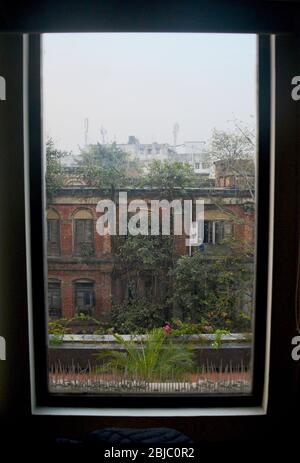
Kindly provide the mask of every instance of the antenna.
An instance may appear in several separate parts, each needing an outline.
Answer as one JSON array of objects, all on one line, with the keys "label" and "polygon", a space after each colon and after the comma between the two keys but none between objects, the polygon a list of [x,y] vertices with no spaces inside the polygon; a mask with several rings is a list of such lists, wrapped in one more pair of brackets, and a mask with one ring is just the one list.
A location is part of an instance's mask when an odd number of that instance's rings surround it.
[{"label": "antenna", "polygon": [[88,135],[89,123],[89,119],[87,118],[85,118],[84,123],[84,132],[85,146],[89,145],[88,144]]},{"label": "antenna", "polygon": [[179,124],[176,122],[173,127],[173,145],[176,146],[177,144],[177,138],[179,130]]},{"label": "antenna", "polygon": [[102,144],[105,144],[106,143],[106,139],[107,131],[104,127],[105,126],[101,125],[100,130],[101,135],[102,139]]}]

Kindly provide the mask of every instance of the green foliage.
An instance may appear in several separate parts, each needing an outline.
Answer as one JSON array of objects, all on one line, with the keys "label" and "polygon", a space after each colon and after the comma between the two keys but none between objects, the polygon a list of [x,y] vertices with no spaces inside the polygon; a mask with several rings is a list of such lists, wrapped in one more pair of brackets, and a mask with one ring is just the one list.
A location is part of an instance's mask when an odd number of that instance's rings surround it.
[{"label": "green foliage", "polygon": [[[126,238],[122,237],[117,237],[117,241],[116,252],[118,259],[115,269],[116,275],[121,275],[126,272],[126,284],[130,295],[126,294],[129,300],[120,305],[122,315],[125,311],[130,320],[136,320],[138,329],[143,328],[149,328],[157,326],[156,321],[160,323],[167,314],[168,310],[166,299],[170,291],[170,282],[167,277],[168,271],[173,262],[172,250],[173,236],[146,236],[140,235],[134,236],[128,235]],[[119,329],[123,330],[126,325],[131,333],[134,328],[132,323],[126,323],[123,314],[122,324],[113,317]],[[146,315],[141,303],[142,299],[151,316]],[[114,306],[111,314],[115,314]]]},{"label": "green foliage", "polygon": [[128,154],[118,148],[115,143],[108,145],[102,145],[98,143],[94,145],[90,145],[84,149],[81,150],[81,155],[78,164],[81,168],[81,173],[88,185],[106,190],[114,201],[114,195],[116,190],[122,187],[134,184],[139,172],[139,168],[136,162],[132,161]]},{"label": "green foliage", "polygon": [[163,306],[159,304],[155,304],[144,298],[141,299],[127,300],[120,304],[113,304],[111,312],[111,321],[116,331],[120,333],[142,333],[155,327],[161,326],[164,321],[164,311]]},{"label": "green foliage", "polygon": [[222,336],[231,334],[230,333],[230,331],[226,330],[218,329],[214,331],[214,333],[215,337],[213,342],[212,343],[212,347],[216,349],[217,349],[220,347],[222,340]]},{"label": "green foliage", "polygon": [[48,321],[48,335],[52,335],[50,339],[50,344],[56,345],[62,343],[65,335],[73,333],[71,326],[73,322],[80,321],[92,322],[94,324],[98,325],[98,329],[92,333],[95,334],[105,334],[105,329],[101,325],[100,321],[92,317],[86,315],[82,313],[80,313],[70,318],[62,318]]},{"label": "green foliage", "polygon": [[[174,235],[172,235],[173,217],[173,210],[171,209],[170,214],[171,236],[165,236],[161,235],[155,236],[150,234],[146,236],[140,235],[135,236],[117,237],[115,241],[117,244],[115,248],[118,259],[116,268],[121,273],[126,272],[129,287],[134,289],[134,293],[133,297],[135,301],[131,303],[131,307],[139,306],[138,298],[140,298],[139,289],[141,281],[150,283],[150,287],[147,295],[156,305],[163,306],[167,313],[170,308],[167,302],[168,295],[172,292],[172,282],[168,276],[169,269],[173,267],[176,260],[174,245]],[[141,186],[156,190],[160,199],[165,198],[172,201],[178,194],[181,198],[185,192],[185,188],[191,184],[191,179],[194,175],[192,167],[188,164],[174,161],[162,161],[156,160],[151,162],[147,173],[140,181]],[[142,324],[145,328],[156,325]]]},{"label": "green foliage", "polygon": [[64,151],[56,149],[52,138],[49,138],[46,143],[46,187],[47,195],[50,196],[54,194],[57,190],[63,186],[65,174],[61,163],[62,159],[70,155],[71,153]]},{"label": "green foliage", "polygon": [[101,352],[96,356],[102,360],[109,359],[101,368],[105,371],[118,370],[124,374],[130,379],[137,379],[147,381],[165,380],[182,377],[184,374],[194,372],[195,366],[192,350],[185,342],[177,342],[163,332],[162,328],[156,328],[146,333],[146,339],[137,340],[136,338],[126,341],[119,334],[114,334],[115,342],[126,352],[118,351],[107,351]]},{"label": "green foliage", "polygon": [[[213,246],[210,253],[195,252],[192,257],[176,255],[174,247],[174,236],[129,236],[124,237],[112,236],[112,249],[115,259],[114,275],[121,280],[125,280],[131,291],[131,296],[121,304],[113,304],[111,315],[113,327],[123,333],[143,332],[161,325],[170,312],[174,314],[180,312],[182,324],[174,328],[175,334],[189,334],[219,330],[246,331],[250,330],[253,292],[253,246],[251,242],[239,253],[240,243],[231,242],[227,244],[230,252],[224,256],[224,246]],[[78,163],[81,174],[88,185],[106,190],[114,201],[117,189],[133,186],[139,186],[157,190],[159,199],[165,198],[171,201],[177,197],[183,199],[187,188],[195,185],[195,175],[190,164],[174,161],[154,161],[150,164],[148,172],[142,177],[137,164],[114,144],[110,145],[99,144],[87,146],[81,153],[81,158]],[[215,131],[211,142],[212,154],[217,159],[226,159],[234,168],[241,167],[243,175],[248,176],[247,163],[242,162],[237,166],[236,159],[247,161],[253,157],[254,146],[248,133],[230,133]],[[67,153],[55,149],[52,139],[47,141],[47,192],[52,193],[63,184],[63,171],[61,167],[61,160]],[[61,324],[57,322],[50,326],[54,341],[59,342],[73,318]],[[216,207],[228,213],[231,220],[238,224],[241,219],[232,217],[233,213],[227,210],[222,198]],[[83,252],[88,258],[90,254],[88,246]],[[252,205],[251,200],[246,207],[251,211]],[[148,284],[146,294],[144,289],[145,281]]]},{"label": "green foliage", "polygon": [[128,235],[125,239],[122,237],[118,237],[118,255],[120,259],[120,263],[128,269],[133,268],[142,268],[144,271],[149,270],[157,270],[161,267],[165,267],[169,265],[172,257],[171,252],[172,237],[168,236],[137,235],[137,236]]},{"label": "green foliage", "polygon": [[171,333],[173,336],[188,335],[200,334],[211,333],[213,332],[213,328],[208,324],[207,320],[201,319],[199,323],[185,322],[179,319],[172,319],[171,321],[171,325],[172,329]]},{"label": "green foliage", "polygon": [[250,265],[232,256],[227,256],[220,259],[208,259],[199,252],[195,252],[193,256],[183,256],[177,261],[176,266],[170,273],[175,282],[173,293],[171,297],[173,303],[177,305],[181,310],[183,320],[192,323],[198,323],[203,320],[214,329],[227,329],[239,331],[245,331],[249,330],[249,319],[240,315],[243,311],[242,302],[245,298],[246,291],[249,290],[249,299],[246,303],[251,306],[251,302],[253,274],[253,266]]},{"label": "green foliage", "polygon": [[63,341],[64,335],[68,333],[70,331],[66,329],[66,327],[64,322],[64,318],[59,320],[50,320],[48,323],[48,335],[52,335],[50,339],[50,344],[53,345],[61,344]]},{"label": "green foliage", "polygon": [[169,199],[173,198],[176,192],[183,193],[185,188],[192,185],[192,181],[195,176],[192,166],[190,164],[177,161],[165,160],[163,161],[155,160],[150,163],[148,174],[144,177],[143,186],[158,189],[162,197]]}]

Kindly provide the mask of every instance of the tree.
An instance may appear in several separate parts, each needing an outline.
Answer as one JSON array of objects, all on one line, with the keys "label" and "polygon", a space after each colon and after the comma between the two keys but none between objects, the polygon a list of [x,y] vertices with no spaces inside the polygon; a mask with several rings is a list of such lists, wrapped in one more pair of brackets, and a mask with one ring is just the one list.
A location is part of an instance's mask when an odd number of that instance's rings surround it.
[{"label": "tree", "polygon": [[225,328],[237,331],[249,330],[252,310],[252,276],[253,268],[241,257],[233,254],[220,258],[213,256],[208,258],[198,251],[192,256],[183,256],[178,260],[174,269],[170,271],[170,275],[174,280],[174,291],[172,295],[172,301],[180,307],[182,315],[182,320],[194,323],[201,323],[205,322],[213,328]]},{"label": "tree", "polygon": [[46,190],[48,198],[52,196],[58,189],[62,187],[64,183],[65,175],[61,160],[70,155],[71,153],[66,151],[58,150],[55,146],[53,139],[49,138],[46,143],[46,178],[45,176],[46,184]]},{"label": "tree", "polygon": [[116,264],[115,271],[117,278],[121,278],[124,274],[126,277],[126,283],[130,291],[130,301],[124,301],[124,310],[128,308],[127,302],[131,306],[133,311],[136,311],[134,306],[139,305],[140,299],[144,293],[145,286],[147,283],[147,295],[153,304],[160,305],[164,310],[163,318],[167,316],[169,307],[166,301],[170,291],[170,281],[168,277],[169,268],[172,267],[172,238],[169,236],[153,236],[149,235],[145,236],[141,235],[134,236],[128,235],[126,238],[122,237],[118,237],[118,246],[116,246],[118,260]]},{"label": "tree", "polygon": [[[187,312],[190,317],[194,311],[195,314],[209,315],[210,319],[219,328],[232,326],[236,329],[250,329],[253,300],[254,264],[254,243],[250,236],[254,238],[255,228],[254,214],[255,206],[255,130],[234,119],[234,130],[228,132],[214,129],[209,146],[210,159],[215,163],[216,176],[233,176],[235,180],[235,191],[244,191],[248,198],[247,202],[243,206],[245,211],[244,218],[237,215],[227,203],[223,196],[215,196],[208,192],[212,204],[235,226],[241,226],[248,227],[248,239],[241,239],[234,237],[228,237],[223,241],[222,246],[216,246],[211,250],[207,249],[202,253],[198,252],[188,260],[179,260],[174,275],[176,282],[174,296],[176,303],[183,307],[185,302],[190,309]],[[197,279],[201,273],[205,288]]]},{"label": "tree", "polygon": [[[137,305],[140,297],[139,287],[147,282],[148,286],[149,296],[151,300],[163,307],[165,314],[169,314],[171,310],[170,303],[167,302],[169,296],[172,292],[173,281],[168,274],[170,268],[173,268],[178,256],[175,255],[175,243],[173,231],[173,210],[171,207],[170,214],[170,236],[165,236],[161,234],[157,236],[151,235],[151,230],[147,236],[140,235],[134,236],[128,235],[126,238],[118,237],[118,244],[117,248],[118,262],[116,266],[118,275],[126,273],[127,283],[131,289],[131,306],[135,311],[135,305]],[[176,197],[181,199],[185,194],[185,189],[190,183],[193,176],[193,171],[190,165],[177,162],[156,160],[151,163],[148,171],[141,180],[140,185],[147,187],[151,192],[155,191],[157,200],[166,199],[171,202]],[[123,310],[127,309],[126,302]]]},{"label": "tree", "polygon": [[192,182],[195,175],[192,166],[189,164],[176,161],[166,160],[162,161],[158,160],[153,160],[150,164],[148,173],[145,176],[142,182],[143,186],[153,189],[157,189],[161,197],[170,200],[171,202],[178,193],[182,196],[185,192],[185,188],[192,185]]},{"label": "tree", "polygon": [[111,324],[116,332],[125,334],[132,333],[145,333],[147,330],[162,326],[167,317],[162,302],[153,301],[151,298],[141,297],[133,300],[129,299],[128,298],[119,303],[115,303],[112,305],[111,316]]},{"label": "tree", "polygon": [[225,174],[232,174],[237,177],[238,180],[237,187],[241,186],[243,188],[248,190],[252,200],[254,200],[255,190],[255,132],[247,127],[241,125],[235,122],[235,130],[230,132],[223,131],[214,129],[211,137],[209,150],[210,158],[215,164],[219,163],[223,169]]},{"label": "tree", "polygon": [[[117,191],[121,189],[133,185],[139,173],[139,167],[135,161],[131,160],[128,154],[117,147],[115,142],[110,145],[98,144],[90,145],[81,151],[80,159],[77,162],[82,176],[88,186],[99,188],[108,194],[110,199],[117,205]],[[116,249],[116,237],[111,234],[111,248],[114,253]]]},{"label": "tree", "polygon": [[[245,218],[238,217],[227,205],[223,197],[216,197],[212,198],[216,208],[217,208],[228,216],[228,220],[237,225],[243,225],[248,228],[250,234],[254,239],[255,229],[255,222],[254,218],[255,206],[255,164],[256,142],[255,129],[250,127],[235,119],[234,122],[234,130],[227,132],[215,129],[212,134],[209,151],[211,160],[215,163],[216,176],[233,176],[235,179],[235,190],[247,193],[248,199],[243,206],[245,211]],[[254,248],[253,241],[232,239],[231,246],[237,249],[243,248],[245,255],[252,259],[254,258]]]},{"label": "tree", "polygon": [[135,180],[139,173],[139,167],[135,161],[130,159],[129,155],[117,147],[115,143],[108,145],[98,144],[91,145],[81,150],[80,158],[77,162],[83,176],[88,186],[96,187],[103,190],[107,190],[111,200],[116,201],[116,191],[121,188],[131,186],[135,184]]},{"label": "tree", "polygon": [[235,130],[230,132],[214,129],[212,135],[210,143],[210,155],[213,160],[221,160],[221,159],[235,162],[236,160],[243,159],[253,159],[254,157],[255,140],[254,135],[247,127],[239,130],[236,126]]}]

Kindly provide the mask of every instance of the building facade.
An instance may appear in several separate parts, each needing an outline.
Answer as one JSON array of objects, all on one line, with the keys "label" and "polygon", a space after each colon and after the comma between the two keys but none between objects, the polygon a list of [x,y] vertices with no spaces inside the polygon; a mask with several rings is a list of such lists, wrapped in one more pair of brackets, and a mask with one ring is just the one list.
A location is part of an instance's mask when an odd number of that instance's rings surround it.
[{"label": "building facade", "polygon": [[136,159],[146,170],[151,162],[154,160],[164,161],[165,160],[172,161],[187,162],[193,169],[196,174],[207,177],[213,177],[214,172],[213,165],[206,150],[206,145],[204,141],[188,141],[178,145],[170,145],[167,143],[160,143],[154,142],[150,144],[143,144],[134,136],[129,136],[128,143],[122,144],[117,144],[118,148],[129,154],[132,159]]},{"label": "building facade", "polygon": [[[116,258],[112,244],[112,240],[109,234],[100,236],[97,232],[96,223],[100,215],[96,210],[97,203],[106,197],[103,191],[79,185],[74,186],[69,185],[59,190],[49,201],[47,212],[48,279],[48,308],[50,318],[71,318],[82,313],[102,321],[108,321],[113,301],[119,301],[126,296],[126,275],[120,278],[115,274]],[[224,188],[196,188],[187,191],[184,199],[204,199],[204,246],[212,250],[226,238],[233,238],[241,242],[252,243],[254,238],[254,216],[253,209],[249,208],[249,204],[253,204],[252,198],[247,189],[236,190]],[[148,205],[156,193],[141,189],[127,191],[129,201],[136,199],[144,199]],[[176,256],[191,255],[191,251],[186,244],[186,235],[175,236],[175,250]],[[146,295],[146,281],[140,291]],[[223,206],[219,207],[221,199]]]}]

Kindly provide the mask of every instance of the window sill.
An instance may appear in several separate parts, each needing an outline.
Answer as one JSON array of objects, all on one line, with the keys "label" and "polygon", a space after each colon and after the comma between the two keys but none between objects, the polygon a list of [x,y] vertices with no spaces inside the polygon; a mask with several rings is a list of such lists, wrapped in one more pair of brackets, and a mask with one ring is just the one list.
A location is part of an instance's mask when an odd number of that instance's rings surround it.
[{"label": "window sill", "polygon": [[115,416],[120,417],[182,417],[219,416],[259,416],[266,415],[267,411],[264,407],[214,408],[181,408],[183,409],[175,408],[166,409],[160,408],[147,409],[139,408],[105,408],[101,409],[97,408],[83,408],[33,407],[32,414],[41,416],[102,416],[111,417]]}]

